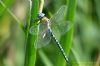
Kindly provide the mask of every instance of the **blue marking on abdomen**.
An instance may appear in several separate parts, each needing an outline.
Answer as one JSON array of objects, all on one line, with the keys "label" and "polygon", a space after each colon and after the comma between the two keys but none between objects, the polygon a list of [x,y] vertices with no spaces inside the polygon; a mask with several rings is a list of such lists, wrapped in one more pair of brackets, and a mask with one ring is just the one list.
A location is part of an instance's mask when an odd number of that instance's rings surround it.
[{"label": "blue marking on abdomen", "polygon": [[57,39],[56,38],[51,29],[48,29],[48,31],[56,43],[60,50],[66,61],[67,62],[69,63],[68,57],[66,55],[61,45]]}]

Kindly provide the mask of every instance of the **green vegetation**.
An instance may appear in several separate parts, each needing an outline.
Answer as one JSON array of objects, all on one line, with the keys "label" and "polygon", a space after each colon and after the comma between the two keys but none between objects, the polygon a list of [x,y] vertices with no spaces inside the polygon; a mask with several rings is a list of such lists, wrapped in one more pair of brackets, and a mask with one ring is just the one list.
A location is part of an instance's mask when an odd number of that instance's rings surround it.
[{"label": "green vegetation", "polygon": [[[98,0],[75,0],[0,0],[0,66],[65,66],[67,65],[68,66],[59,49],[56,45],[54,40],[51,40],[50,44],[42,48],[38,49],[37,49],[34,47],[36,39],[37,39],[38,35],[38,25],[37,28],[36,35],[32,35],[30,32],[30,28],[35,25],[39,22],[38,16],[38,12],[42,12],[45,13],[48,18],[51,18],[57,11],[62,5],[66,5],[67,10],[65,16],[66,14],[65,19],[66,21],[70,21],[73,26],[72,27],[66,34],[58,36],[60,35],[58,34],[56,35],[57,39],[59,36],[59,41],[64,49],[64,50],[68,56],[71,62],[71,66],[100,66],[100,34],[99,36],[100,32],[100,7],[99,9],[100,3],[99,5],[100,1]],[[67,29],[67,28],[68,27],[64,28]]]}]

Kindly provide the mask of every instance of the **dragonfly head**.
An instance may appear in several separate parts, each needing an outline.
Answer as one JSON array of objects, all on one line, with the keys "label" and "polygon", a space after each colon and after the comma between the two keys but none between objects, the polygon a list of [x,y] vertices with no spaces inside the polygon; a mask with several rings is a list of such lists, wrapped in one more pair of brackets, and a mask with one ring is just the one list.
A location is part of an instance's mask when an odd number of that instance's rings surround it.
[{"label": "dragonfly head", "polygon": [[39,19],[41,19],[46,15],[43,13],[39,13],[38,16]]},{"label": "dragonfly head", "polygon": [[44,13],[39,13],[38,16],[41,21],[43,24],[48,26],[49,27],[50,25],[49,21],[50,23],[50,21],[47,17],[46,18]]}]

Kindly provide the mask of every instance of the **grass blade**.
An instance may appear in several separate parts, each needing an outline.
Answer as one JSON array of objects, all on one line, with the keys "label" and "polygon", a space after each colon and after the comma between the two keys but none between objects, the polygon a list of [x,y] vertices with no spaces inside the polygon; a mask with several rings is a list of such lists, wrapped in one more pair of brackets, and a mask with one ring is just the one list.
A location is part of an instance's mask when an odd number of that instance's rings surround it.
[{"label": "grass blade", "polygon": [[[26,48],[25,61],[24,66],[35,66],[36,56],[36,49],[34,48],[34,44],[36,37],[37,36],[32,35],[29,33],[27,33],[27,41]],[[29,31],[29,28],[33,26],[36,18],[37,18],[38,8],[38,0],[30,0],[30,4],[32,1],[32,6],[29,7],[32,8],[30,12],[29,11],[30,16],[29,14],[30,19],[29,17],[28,28]]]},{"label": "grass blade", "polygon": [[[62,45],[64,49],[67,54],[68,55],[70,51],[72,43],[73,35],[73,31],[74,27],[73,26],[69,32],[67,32],[67,34],[61,37],[60,43],[62,44],[64,45]],[[71,21],[72,23],[73,24],[74,24],[74,20],[76,9],[76,0],[67,0],[67,5],[68,3],[67,7],[68,6],[66,18],[67,21]],[[65,66],[66,64],[64,59],[59,57],[58,56],[58,60],[56,66]],[[61,63],[61,61],[62,61],[62,62]],[[59,63],[59,64],[58,65],[58,63]]]}]

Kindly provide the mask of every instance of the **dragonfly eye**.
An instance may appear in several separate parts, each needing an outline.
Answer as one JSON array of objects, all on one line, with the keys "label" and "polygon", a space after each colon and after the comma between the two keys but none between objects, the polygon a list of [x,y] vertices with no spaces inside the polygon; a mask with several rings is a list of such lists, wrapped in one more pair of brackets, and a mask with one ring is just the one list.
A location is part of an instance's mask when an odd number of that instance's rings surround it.
[{"label": "dragonfly eye", "polygon": [[46,15],[43,13],[39,13],[38,15],[38,19],[39,17],[40,19],[44,17]]}]

